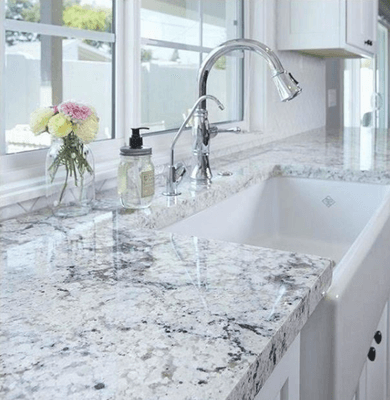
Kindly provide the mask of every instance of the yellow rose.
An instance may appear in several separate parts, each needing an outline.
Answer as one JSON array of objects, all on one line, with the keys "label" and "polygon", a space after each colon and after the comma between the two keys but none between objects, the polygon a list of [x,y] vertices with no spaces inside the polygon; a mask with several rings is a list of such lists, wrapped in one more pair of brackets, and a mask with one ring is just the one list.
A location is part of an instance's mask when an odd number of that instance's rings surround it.
[{"label": "yellow rose", "polygon": [[88,143],[94,140],[96,135],[99,128],[99,118],[93,113],[83,122],[79,124],[75,125],[74,132],[84,143]]},{"label": "yellow rose", "polygon": [[68,120],[64,114],[60,113],[59,113],[50,118],[48,125],[48,129],[50,133],[51,134],[57,137],[63,137],[69,134],[73,129],[73,124]]},{"label": "yellow rose", "polygon": [[30,128],[32,132],[36,135],[38,135],[42,133],[47,130],[47,126],[50,119],[54,114],[54,112],[52,108],[39,108],[37,109],[31,113],[30,118]]}]

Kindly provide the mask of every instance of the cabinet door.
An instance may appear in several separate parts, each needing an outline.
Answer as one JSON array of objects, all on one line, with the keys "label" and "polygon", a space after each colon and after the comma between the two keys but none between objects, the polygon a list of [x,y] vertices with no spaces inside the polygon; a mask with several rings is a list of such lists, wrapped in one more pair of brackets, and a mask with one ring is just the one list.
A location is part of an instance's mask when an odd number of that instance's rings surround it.
[{"label": "cabinet door", "polygon": [[374,339],[371,344],[371,348],[375,349],[375,356],[373,360],[367,359],[362,371],[356,393],[353,400],[387,400],[387,377],[388,373],[387,368],[387,354],[388,340],[387,336],[388,332],[387,325],[388,327],[388,303],[386,305],[376,331],[381,333],[381,339],[379,344],[375,338]]},{"label": "cabinet door", "polygon": [[339,0],[277,0],[277,20],[278,24],[277,35],[277,45],[279,50],[304,49],[312,49],[335,48],[339,46],[340,13],[339,4]]},{"label": "cabinet door", "polygon": [[299,334],[291,345],[286,353],[277,365],[263,387],[255,398],[255,400],[299,400],[300,396],[299,388],[300,376],[300,336]]},{"label": "cabinet door", "polygon": [[353,400],[369,400],[367,396],[367,386],[366,388],[367,382],[367,361],[364,365],[359,381],[359,382],[355,396],[354,395]]},{"label": "cabinet door", "polygon": [[347,30],[346,41],[349,44],[371,52],[375,52],[376,40],[377,18],[378,3],[377,0],[346,0],[346,7],[347,21],[346,26]]},{"label": "cabinet door", "polygon": [[386,400],[387,396],[386,394],[387,388],[387,312],[387,305],[386,305],[380,321],[378,325],[377,332],[381,332],[381,340],[379,344],[373,339],[372,346],[376,352],[376,356],[374,361],[367,361],[367,397],[371,400]]}]

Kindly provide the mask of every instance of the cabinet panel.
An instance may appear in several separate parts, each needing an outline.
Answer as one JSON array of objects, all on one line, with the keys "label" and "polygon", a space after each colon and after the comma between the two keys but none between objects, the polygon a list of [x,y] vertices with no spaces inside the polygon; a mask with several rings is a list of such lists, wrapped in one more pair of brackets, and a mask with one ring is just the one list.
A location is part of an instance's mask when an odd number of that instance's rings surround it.
[{"label": "cabinet panel", "polygon": [[330,47],[339,47],[339,0],[278,0],[277,5],[278,22],[277,37],[278,42],[277,46],[279,50],[302,49],[312,49]]},{"label": "cabinet panel", "polygon": [[347,0],[346,6],[347,22],[347,36],[346,40],[348,44],[371,51],[375,48],[376,42],[376,20],[378,5],[376,0]]}]

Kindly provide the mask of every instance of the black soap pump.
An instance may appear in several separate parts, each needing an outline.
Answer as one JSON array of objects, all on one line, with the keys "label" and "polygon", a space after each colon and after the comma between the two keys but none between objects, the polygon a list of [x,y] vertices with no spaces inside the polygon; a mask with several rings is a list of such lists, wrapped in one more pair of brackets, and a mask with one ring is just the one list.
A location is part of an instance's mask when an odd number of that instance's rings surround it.
[{"label": "black soap pump", "polygon": [[145,127],[132,128],[132,135],[129,140],[129,146],[123,146],[120,150],[120,163],[118,169],[118,192],[122,206],[125,208],[136,209],[146,208],[150,205],[154,195],[154,167],[151,159],[152,149],[143,147],[143,139],[140,133],[140,129],[150,129]]},{"label": "black soap pump", "polygon": [[140,127],[138,128],[131,128],[132,130],[132,135],[129,140],[129,145],[131,149],[138,149],[142,148],[143,144],[143,139],[140,135],[140,130],[143,129],[149,130],[149,128],[147,127]]}]

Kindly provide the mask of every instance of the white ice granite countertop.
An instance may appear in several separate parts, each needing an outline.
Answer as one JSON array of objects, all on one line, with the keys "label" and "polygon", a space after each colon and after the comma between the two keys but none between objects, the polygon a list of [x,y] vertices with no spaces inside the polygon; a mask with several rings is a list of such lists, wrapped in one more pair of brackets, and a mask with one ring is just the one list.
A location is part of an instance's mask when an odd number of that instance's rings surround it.
[{"label": "white ice granite countertop", "polygon": [[89,215],[75,219],[56,219],[46,210],[1,223],[0,316],[0,399],[144,399],[196,400],[253,399],[301,329],[331,283],[333,262],[319,257],[169,234],[158,229],[204,208],[258,181],[277,175],[298,176],[389,184],[390,180],[388,133],[351,130],[340,133],[319,131],[308,133],[211,161],[214,172],[230,170],[234,173],[232,177],[216,177],[211,189],[194,194],[183,188],[183,195],[167,207],[167,198],[161,196],[161,187],[151,209],[135,212],[121,210],[114,194],[109,192]]}]

